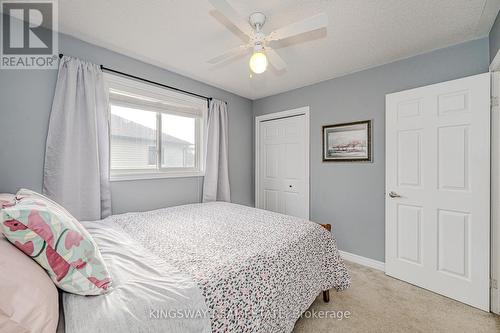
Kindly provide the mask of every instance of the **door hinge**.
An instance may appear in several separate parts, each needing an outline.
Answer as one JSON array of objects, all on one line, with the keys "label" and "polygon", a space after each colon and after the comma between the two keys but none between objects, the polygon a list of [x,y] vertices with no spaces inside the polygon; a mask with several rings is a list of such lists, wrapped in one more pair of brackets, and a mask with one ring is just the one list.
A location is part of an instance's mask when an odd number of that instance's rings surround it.
[{"label": "door hinge", "polygon": [[496,279],[490,279],[490,289],[498,289],[498,283]]},{"label": "door hinge", "polygon": [[491,100],[491,106],[494,107],[498,107],[499,105],[499,98],[497,97],[493,97],[492,95]]}]

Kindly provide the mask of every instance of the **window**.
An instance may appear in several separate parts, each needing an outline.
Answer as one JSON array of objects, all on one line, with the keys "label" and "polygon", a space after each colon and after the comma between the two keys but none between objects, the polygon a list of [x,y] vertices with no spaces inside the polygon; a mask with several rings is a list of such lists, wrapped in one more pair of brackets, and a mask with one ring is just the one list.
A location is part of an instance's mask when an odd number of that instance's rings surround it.
[{"label": "window", "polygon": [[156,146],[149,146],[148,161],[148,165],[151,166],[156,166],[157,160],[157,151]]},{"label": "window", "polygon": [[159,178],[196,176],[203,176],[203,167],[202,163],[204,131],[203,126],[206,115],[206,100],[190,96],[115,75],[105,74],[109,88],[111,120],[110,131],[110,148],[111,180]]}]

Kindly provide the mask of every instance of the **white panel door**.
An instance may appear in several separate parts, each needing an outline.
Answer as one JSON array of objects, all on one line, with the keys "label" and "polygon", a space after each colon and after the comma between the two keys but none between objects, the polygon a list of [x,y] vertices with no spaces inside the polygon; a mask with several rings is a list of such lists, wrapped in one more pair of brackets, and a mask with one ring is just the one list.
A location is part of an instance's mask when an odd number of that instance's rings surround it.
[{"label": "white panel door", "polygon": [[392,94],[386,96],[386,268],[387,274],[484,310],[489,311],[490,177],[490,78],[488,73]]},{"label": "white panel door", "polygon": [[309,218],[307,166],[309,160],[306,150],[306,126],[305,115],[299,115],[279,119],[269,120],[259,122],[259,145],[258,150],[259,158],[258,187],[259,191],[257,207],[289,215],[305,218]]}]

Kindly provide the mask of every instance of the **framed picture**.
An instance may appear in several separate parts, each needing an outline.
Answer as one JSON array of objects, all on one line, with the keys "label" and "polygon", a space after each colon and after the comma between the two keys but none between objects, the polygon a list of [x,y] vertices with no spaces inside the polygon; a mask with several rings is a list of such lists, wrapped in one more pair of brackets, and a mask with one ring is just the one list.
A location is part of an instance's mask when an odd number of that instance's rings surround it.
[{"label": "framed picture", "polygon": [[353,162],[354,161],[372,161],[371,132],[371,120],[363,121],[323,126],[322,130],[323,140],[323,161]]}]

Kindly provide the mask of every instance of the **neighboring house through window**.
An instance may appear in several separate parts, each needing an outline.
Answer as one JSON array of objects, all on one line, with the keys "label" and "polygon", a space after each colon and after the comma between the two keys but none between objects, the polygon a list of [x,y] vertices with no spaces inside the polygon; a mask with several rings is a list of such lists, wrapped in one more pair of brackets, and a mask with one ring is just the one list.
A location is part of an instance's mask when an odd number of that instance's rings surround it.
[{"label": "neighboring house through window", "polygon": [[156,166],[157,162],[157,150],[156,146],[149,146],[148,161],[148,165],[155,166]]},{"label": "neighboring house through window", "polygon": [[111,180],[175,177],[199,176],[203,175],[203,165],[202,161],[204,131],[203,126],[206,115],[206,100],[197,98],[133,80],[109,74],[104,74],[109,86],[111,121],[111,160]]}]

